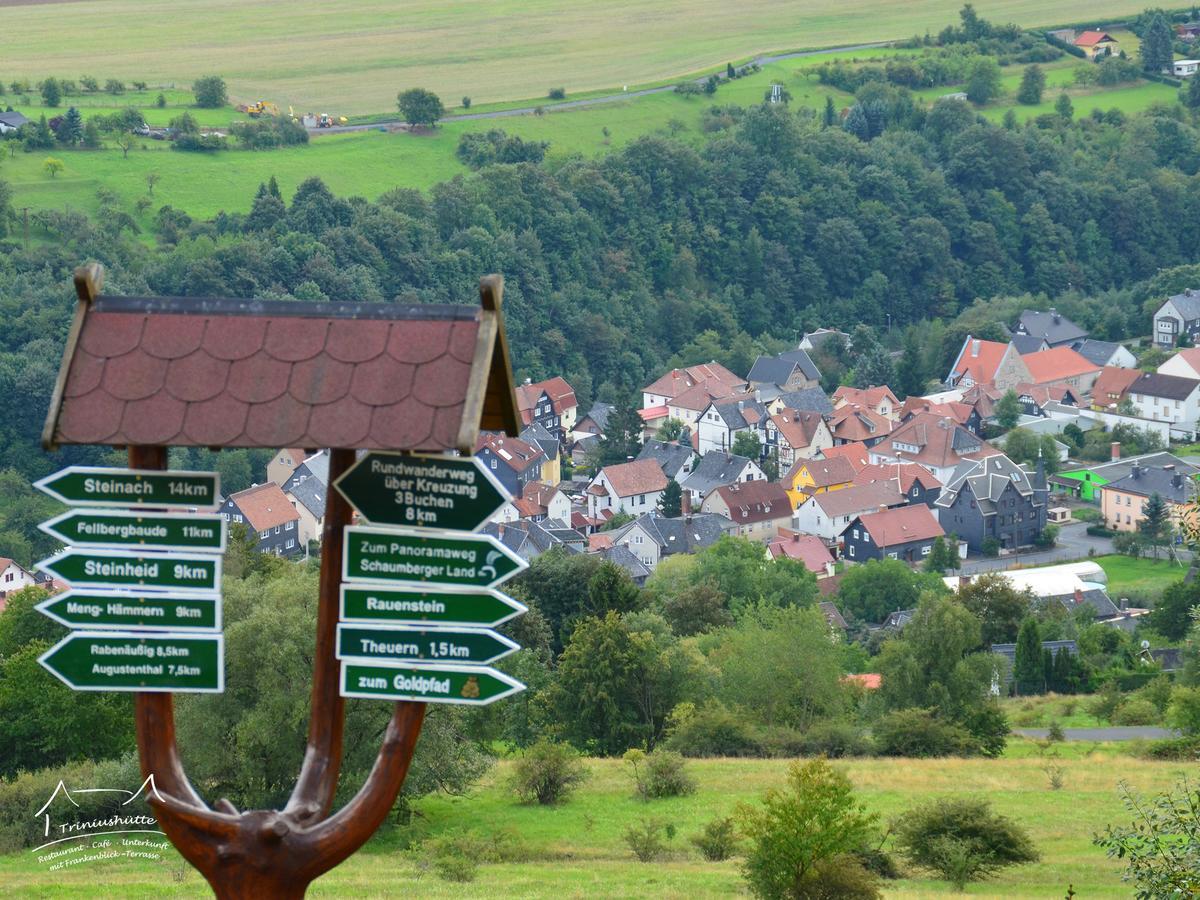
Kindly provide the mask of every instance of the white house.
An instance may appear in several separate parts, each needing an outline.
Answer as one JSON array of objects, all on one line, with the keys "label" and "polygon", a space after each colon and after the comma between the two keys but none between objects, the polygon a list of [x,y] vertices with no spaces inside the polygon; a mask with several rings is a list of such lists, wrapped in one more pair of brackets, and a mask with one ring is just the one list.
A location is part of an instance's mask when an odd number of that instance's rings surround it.
[{"label": "white house", "polygon": [[1156,373],[1144,373],[1131,383],[1126,393],[1133,405],[1137,416],[1169,424],[1171,436],[1194,440],[1197,430],[1197,423],[1200,418],[1200,379]]},{"label": "white house", "polygon": [[636,515],[655,509],[668,482],[667,477],[657,462],[651,458],[603,467],[593,478],[586,491],[589,518],[607,520],[620,511]]},{"label": "white house", "polygon": [[1200,379],[1200,348],[1186,348],[1180,350],[1173,356],[1158,367],[1156,371],[1161,374],[1172,375],[1187,378]]},{"label": "white house", "polygon": [[714,450],[729,453],[737,433],[758,431],[770,416],[764,405],[749,396],[710,402],[701,415],[697,424],[698,452],[702,455]]},{"label": "white house", "polygon": [[897,487],[895,481],[888,480],[869,483],[813,495],[798,507],[793,517],[793,531],[816,535],[832,545],[853,519],[863,514],[902,505],[906,498]]},{"label": "white house", "polygon": [[1188,335],[1196,344],[1196,338],[1200,336],[1200,290],[1188,289],[1182,293],[1168,297],[1154,314],[1154,345],[1164,348],[1174,346],[1182,334]]},{"label": "white house", "polygon": [[9,558],[0,558],[0,598],[7,596],[11,592],[35,585],[35,580],[33,576],[13,560]]},{"label": "white house", "polygon": [[1200,60],[1184,59],[1174,61],[1172,67],[1172,74],[1176,77],[1189,77],[1195,75],[1200,65]]}]

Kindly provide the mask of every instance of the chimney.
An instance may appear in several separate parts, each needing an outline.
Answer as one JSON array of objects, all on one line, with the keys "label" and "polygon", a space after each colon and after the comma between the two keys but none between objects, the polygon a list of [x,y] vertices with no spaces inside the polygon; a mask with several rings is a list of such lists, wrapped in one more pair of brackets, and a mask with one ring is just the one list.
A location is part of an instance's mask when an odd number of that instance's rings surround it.
[{"label": "chimney", "polygon": [[1121,455],[1121,443],[1119,441],[1111,443],[1111,460],[1116,461],[1120,459]]},{"label": "chimney", "polygon": [[524,380],[524,385],[531,385],[531,378],[527,377]]},{"label": "chimney", "polygon": [[1060,317],[1055,308],[1051,307],[1049,310],[1052,320],[1054,324],[1059,324],[1060,320]]},{"label": "chimney", "polygon": [[1128,598],[1121,598],[1119,602],[1119,609],[1123,612],[1128,611],[1129,602]]},{"label": "chimney", "polygon": [[1077,586],[1074,591],[1074,601],[1076,604],[1080,604],[1084,602],[1083,593],[1081,588]]},{"label": "chimney", "polygon": [[971,348],[971,356],[976,359],[979,355],[980,349],[980,340],[973,340]]},{"label": "chimney", "polygon": [[1178,488],[1182,487],[1183,483],[1183,475],[1180,473],[1176,473],[1172,475],[1172,483],[1173,487]]},{"label": "chimney", "polygon": [[681,512],[684,517],[687,518],[691,516],[691,502],[690,491],[684,490],[681,494]]}]

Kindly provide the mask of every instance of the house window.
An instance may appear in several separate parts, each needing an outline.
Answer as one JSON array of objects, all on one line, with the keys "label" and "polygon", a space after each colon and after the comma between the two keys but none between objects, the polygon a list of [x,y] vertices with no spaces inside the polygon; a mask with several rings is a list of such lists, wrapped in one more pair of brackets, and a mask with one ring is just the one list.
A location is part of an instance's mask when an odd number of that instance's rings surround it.
[{"label": "house window", "polygon": [[490,466],[493,470],[497,469],[497,460],[495,459],[491,459],[490,462]]},{"label": "house window", "polygon": [[280,533],[281,527],[282,526],[276,525],[274,528],[274,533],[278,535]]},{"label": "house window", "polygon": [[285,546],[289,549],[293,548],[295,545],[294,539],[288,539]]},{"label": "house window", "polygon": [[267,539],[270,535],[270,530],[268,529],[260,532],[260,539]]},{"label": "house window", "polygon": [[294,529],[295,525],[294,521],[290,521],[285,524],[285,530],[290,531]]},{"label": "house window", "polygon": [[891,552],[887,554],[887,555],[889,559],[898,559],[898,555],[897,552]]},{"label": "house window", "polygon": [[859,531],[857,528],[852,531],[854,539],[859,539]]},{"label": "house window", "polygon": [[243,516],[240,514],[234,514],[233,519],[236,523],[243,523]]},{"label": "house window", "polygon": [[931,545],[926,545],[922,547],[921,554],[923,556],[929,556],[931,549]]},{"label": "house window", "polygon": [[851,557],[855,557],[855,548],[852,544],[848,548],[848,552]]}]

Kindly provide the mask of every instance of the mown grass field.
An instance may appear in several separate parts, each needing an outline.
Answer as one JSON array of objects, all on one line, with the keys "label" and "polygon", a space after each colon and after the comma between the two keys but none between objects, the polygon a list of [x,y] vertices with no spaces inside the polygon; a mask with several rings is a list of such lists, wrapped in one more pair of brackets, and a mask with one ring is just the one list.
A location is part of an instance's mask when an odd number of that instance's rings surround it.
[{"label": "mown grass field", "polygon": [[[941,28],[955,17],[962,0],[918,0],[902,4],[863,0],[812,0],[803,4],[780,4],[771,0],[606,0],[596,4],[561,0],[494,0],[484,3],[448,3],[443,0],[357,0],[333,3],[323,0],[99,0],[53,3],[8,0],[2,3],[5,39],[1,78],[92,75],[168,83],[217,72],[227,78],[237,99],[252,100],[262,96],[283,106],[322,107],[339,114],[376,111],[390,106],[398,89],[422,85],[450,99],[468,95],[481,102],[541,96],[554,85],[572,92],[657,81],[765,51],[791,47],[822,47],[901,38]],[[991,20],[1028,26],[1118,17],[1138,12],[1144,4],[1133,0],[996,0],[979,11]]]},{"label": "mown grass field", "polygon": [[1152,558],[1134,559],[1130,557],[1116,554],[1094,558],[1108,575],[1107,591],[1114,600],[1124,596],[1135,597],[1139,599],[1156,598],[1168,587],[1183,578],[1187,568],[1165,558],[1165,550],[1160,548],[1158,561]]},{"label": "mown grass field", "polygon": [[[463,885],[441,881],[424,866],[419,855],[403,849],[399,833],[387,834],[315,884],[310,896],[492,898],[692,898],[745,895],[736,861],[704,863],[687,840],[712,818],[731,814],[739,802],[755,803],[766,789],[784,783],[786,760],[705,760],[692,763],[700,787],[693,796],[646,803],[633,798],[625,763],[615,760],[591,760],[589,780],[571,802],[554,808],[519,805],[503,787],[509,764],[501,763],[471,796],[421,800],[413,833],[418,837],[471,827],[486,835],[504,831],[518,836],[520,859],[481,866],[476,882]],[[1117,787],[1121,777],[1142,791],[1166,788],[1177,778],[1180,766],[1122,757],[1118,745],[1056,744],[1066,781],[1063,791],[1050,791],[1039,747],[1029,741],[1015,741],[1001,760],[866,760],[835,763],[850,776],[866,805],[885,821],[929,797],[971,794],[989,797],[997,810],[1027,826],[1043,855],[1041,862],[1005,870],[994,880],[969,886],[970,897],[1049,898],[1064,896],[1070,883],[1082,898],[1126,898],[1133,892],[1120,881],[1120,868],[1090,843],[1093,834],[1111,822],[1125,821]],[[85,866],[49,876],[28,853],[0,857],[0,880],[11,895],[41,897],[93,897],[100,885],[108,895],[127,897],[207,896],[201,878],[189,869],[179,882],[172,873],[182,870],[175,859],[155,863],[124,861]],[[670,858],[650,864],[637,863],[622,838],[626,826],[642,818],[656,818],[676,825]],[[950,885],[910,871],[908,877],[884,886],[888,898],[958,896]]]}]

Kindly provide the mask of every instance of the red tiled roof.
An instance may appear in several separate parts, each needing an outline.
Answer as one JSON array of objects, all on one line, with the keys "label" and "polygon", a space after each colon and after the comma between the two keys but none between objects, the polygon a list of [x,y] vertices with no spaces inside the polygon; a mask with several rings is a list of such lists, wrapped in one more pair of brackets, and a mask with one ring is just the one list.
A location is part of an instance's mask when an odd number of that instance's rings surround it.
[{"label": "red tiled roof", "polygon": [[1076,46],[1083,47],[1091,47],[1103,42],[1115,42],[1113,38],[1106,32],[1090,30],[1081,33],[1077,36],[1074,42]]},{"label": "red tiled roof", "polygon": [[534,464],[538,464],[546,458],[542,449],[521,439],[489,432],[481,434],[477,440],[475,450],[476,454],[485,447],[502,460],[515,472],[524,472]]},{"label": "red tiled roof", "polygon": [[592,552],[613,547],[613,540],[610,532],[595,533],[588,536],[588,551]]},{"label": "red tiled roof", "polygon": [[848,403],[856,403],[873,407],[877,406],[884,399],[890,399],[893,405],[898,405],[900,401],[888,386],[870,386],[865,389],[860,389],[843,385],[834,390],[833,401],[843,400]]},{"label": "red tiled roof", "polygon": [[1029,371],[1034,385],[1099,371],[1101,367],[1091,362],[1070,347],[1062,346],[1022,356],[1022,359]]},{"label": "red tiled roof", "polygon": [[566,409],[577,406],[576,396],[573,389],[562,377],[556,376],[539,382],[517,385],[515,389],[518,407],[524,423],[529,425],[532,421],[532,411],[544,391],[548,395],[554,412],[561,415]]},{"label": "red tiled roof", "polygon": [[833,557],[821,539],[814,535],[788,531],[768,544],[768,551],[774,559],[785,557],[796,560],[804,564],[807,569],[815,574],[824,575],[827,570],[827,564],[833,562]]},{"label": "red tiled roof", "polygon": [[259,532],[300,519],[299,513],[290,503],[280,487],[272,481],[262,484],[231,495],[229,499],[236,505],[253,529]]},{"label": "red tiled roof", "polygon": [[780,434],[792,448],[805,448],[810,446],[823,419],[820,413],[801,411],[788,408],[782,408],[779,413],[770,417]]},{"label": "red tiled roof", "polygon": [[930,509],[924,504],[916,504],[863,514],[859,518],[861,524],[870,534],[873,541],[882,548],[943,536],[945,533]]},{"label": "red tiled roof", "polygon": [[976,383],[992,381],[1009,345],[1005,343],[983,340],[968,336],[957,359],[952,373],[956,381],[967,375]]},{"label": "red tiled roof", "polygon": [[659,406],[650,407],[639,410],[639,414],[645,423],[656,419],[668,417],[668,408],[664,405]]},{"label": "red tiled roof", "polygon": [[696,411],[703,411],[712,400],[720,400],[732,396],[737,392],[737,388],[714,378],[709,378],[685,390],[669,399],[669,405]]},{"label": "red tiled roof", "polygon": [[1184,348],[1177,351],[1176,356],[1181,358],[1194,372],[1200,374],[1200,347],[1193,347],[1189,348]]},{"label": "red tiled roof", "polygon": [[878,673],[853,673],[842,676],[842,681],[857,684],[868,690],[875,690],[880,688],[882,684],[882,675]]},{"label": "red tiled roof", "polygon": [[1102,407],[1114,406],[1118,404],[1130,387],[1142,374],[1140,370],[1123,368],[1111,366],[1105,366],[1101,370],[1092,388],[1092,401]]},{"label": "red tiled roof", "polygon": [[867,465],[869,460],[867,447],[861,442],[848,442],[822,451],[822,458],[826,459],[843,458],[849,460],[856,470]]},{"label": "red tiled roof", "polygon": [[[894,456],[900,454],[901,459],[941,467],[954,466],[963,459],[978,459],[998,453],[995,449],[949,418],[923,412],[917,414],[907,422],[900,426],[886,439],[872,449],[881,455]],[[897,449],[896,444],[918,447],[917,451],[906,449]],[[959,437],[959,450],[954,447],[955,436]],[[968,450],[967,446],[979,449]]]},{"label": "red tiled roof", "polygon": [[806,467],[814,487],[820,488],[849,483],[855,479],[855,467],[849,460],[840,456],[817,460],[798,459],[789,471],[787,481],[793,484],[795,476],[801,469]]},{"label": "red tiled roof", "polygon": [[667,487],[668,480],[658,462],[650,458],[603,467],[601,471],[607,478],[609,483],[618,496],[625,497],[661,491]]},{"label": "red tiled roof", "polygon": [[1051,401],[1062,403],[1066,401],[1068,394],[1074,394],[1067,385],[1039,385],[1027,383],[1022,383],[1015,386],[1014,391],[1019,396],[1029,396],[1040,407]]},{"label": "red tiled roof", "polygon": [[[62,391],[51,408],[43,437],[44,445],[81,444],[258,447],[352,447],[374,449],[441,450],[459,446],[481,423],[464,421],[469,383],[486,383],[498,341],[479,342],[481,310],[466,306],[246,301],[202,298],[131,298],[102,296],[80,301],[60,373]],[[517,430],[515,409],[503,400],[511,385],[490,385],[482,425]],[[495,400],[508,411],[494,416]]]},{"label": "red tiled roof", "polygon": [[764,480],[756,480],[721,486],[714,491],[724,502],[728,509],[729,518],[737,525],[749,524],[791,517],[792,509],[790,501],[781,484]]},{"label": "red tiled roof", "polygon": [[642,390],[643,393],[649,393],[671,398],[694,386],[710,379],[714,379],[730,387],[734,387],[745,384],[744,380],[717,362],[713,362],[691,366],[684,369],[673,369]]},{"label": "red tiled roof", "polygon": [[893,506],[904,502],[905,498],[892,482],[885,481],[862,485],[855,485],[835,491],[815,495],[807,502],[817,504],[831,520],[835,517],[856,514],[878,509],[882,506]]},{"label": "red tiled roof", "polygon": [[892,420],[880,415],[868,407],[855,403],[850,403],[835,409],[830,419],[830,427],[835,438],[847,441],[862,441],[885,436],[890,433],[894,425]]},{"label": "red tiled roof", "polygon": [[941,482],[925,468],[914,463],[903,463],[899,464],[879,464],[866,466],[857,473],[854,479],[854,484],[858,485],[884,481],[895,483],[899,476],[900,490],[906,493],[910,490],[914,482],[918,482],[927,490],[942,487]]}]

